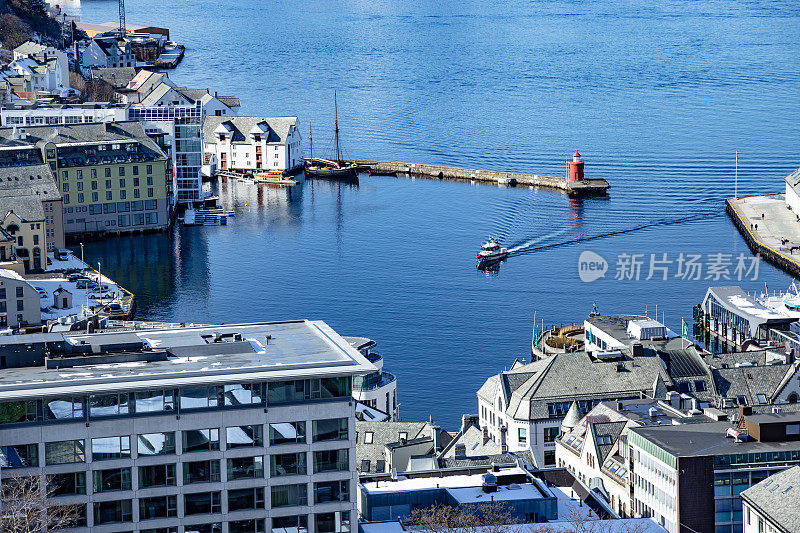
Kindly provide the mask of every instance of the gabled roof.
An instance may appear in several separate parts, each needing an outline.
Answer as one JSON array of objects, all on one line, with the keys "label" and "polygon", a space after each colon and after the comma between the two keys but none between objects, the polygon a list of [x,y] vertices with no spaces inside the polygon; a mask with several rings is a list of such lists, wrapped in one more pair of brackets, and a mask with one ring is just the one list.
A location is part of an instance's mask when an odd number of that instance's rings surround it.
[{"label": "gabled roof", "polygon": [[35,221],[44,219],[43,201],[55,200],[61,197],[54,179],[48,165],[40,164],[36,165],[0,168],[0,220],[12,211],[24,221]]},{"label": "gabled roof", "polygon": [[153,90],[143,99],[142,99],[139,105],[146,106],[151,106],[155,105],[166,95],[174,88],[165,83],[162,83],[153,88]]},{"label": "gabled roof", "polygon": [[237,107],[241,107],[240,99],[236,97],[232,96],[216,96],[217,99],[228,107],[231,108]]},{"label": "gabled roof", "polygon": [[741,493],[741,498],[775,526],[783,533],[791,533],[795,531],[800,523],[800,478],[800,466],[795,466],[773,475],[747,489]]},{"label": "gabled roof", "polygon": [[[356,420],[356,427],[357,438],[356,443],[356,465],[361,474],[368,473],[385,472],[387,467],[385,450],[387,445],[398,442],[402,433],[407,434],[407,440],[414,440],[426,437],[432,438],[434,429],[428,422],[369,422]],[[377,469],[379,460],[383,462],[385,467],[382,471]],[[369,461],[369,468],[367,472],[362,468],[366,465],[365,461]],[[369,433],[370,443],[365,442]]]},{"label": "gabled roof", "polygon": [[231,143],[250,144],[249,132],[258,124],[264,122],[269,128],[268,143],[284,143],[292,127],[296,127],[298,117],[241,117],[207,116],[203,125],[204,142],[210,144],[216,144],[214,132],[220,124],[226,124],[233,132]]},{"label": "gabled roof", "polygon": [[794,365],[768,365],[713,369],[712,373],[719,395],[723,398],[735,399],[740,396],[745,396],[748,406],[765,402],[758,401],[757,394],[764,394],[767,403],[771,403],[773,398],[779,387],[783,382],[788,373],[795,374],[797,369]]},{"label": "gabled roof", "polygon": [[118,67],[114,68],[92,68],[91,71],[92,78],[101,79],[116,88],[126,87],[136,75],[136,69],[133,67]]},{"label": "gabled roof", "polygon": [[48,46],[43,44],[37,43],[33,41],[27,41],[20,45],[13,50],[15,53],[25,55],[33,55],[40,54],[49,48]]}]

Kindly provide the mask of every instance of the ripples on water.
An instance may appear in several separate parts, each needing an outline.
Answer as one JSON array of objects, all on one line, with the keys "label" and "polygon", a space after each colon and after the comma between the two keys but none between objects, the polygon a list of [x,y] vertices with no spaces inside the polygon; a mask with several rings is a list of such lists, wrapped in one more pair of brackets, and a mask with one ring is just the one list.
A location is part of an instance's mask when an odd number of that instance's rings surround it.
[{"label": "ripples on water", "polygon": [[[169,26],[172,38],[187,45],[186,60],[171,76],[182,85],[205,87],[242,98],[242,114],[298,114],[303,133],[314,123],[316,153],[331,145],[332,92],[337,89],[345,155],[562,175],[565,157],[577,148],[585,157],[587,176],[603,177],[613,184],[609,197],[576,202],[547,191],[398,178],[364,178],[358,188],[316,182],[291,192],[229,184],[220,193],[239,213],[229,228],[179,229],[171,239],[162,235],[129,237],[92,244],[86,251],[100,258],[114,276],[139,295],[141,318],[227,322],[305,317],[323,318],[344,334],[373,336],[400,380],[401,412],[406,419],[426,418],[433,409],[438,420],[455,425],[462,411],[475,408],[474,392],[487,376],[527,353],[533,313],[555,323],[582,320],[596,301],[601,312],[664,312],[667,323],[676,330],[713,280],[620,282],[608,279],[582,285],[575,272],[579,252],[590,248],[609,259],[612,278],[617,254],[748,252],[745,245],[724,214],[722,200],[733,193],[734,153],[739,150],[739,195],[782,190],[782,177],[798,165],[800,93],[800,9],[795,2],[515,2],[496,4],[438,1],[399,5],[390,1],[348,2],[145,0],[128,3],[128,21]],[[521,250],[489,278],[474,269],[474,249],[490,233]],[[116,0],[84,0],[80,9],[85,22],[115,20]],[[744,287],[784,289],[788,277],[763,264],[759,280]]]}]

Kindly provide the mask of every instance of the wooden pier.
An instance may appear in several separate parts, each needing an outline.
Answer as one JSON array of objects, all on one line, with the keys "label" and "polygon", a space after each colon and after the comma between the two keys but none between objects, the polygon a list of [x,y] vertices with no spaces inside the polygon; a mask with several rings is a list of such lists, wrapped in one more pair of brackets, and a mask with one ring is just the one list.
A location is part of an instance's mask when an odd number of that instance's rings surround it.
[{"label": "wooden pier", "polygon": [[524,186],[557,190],[561,191],[572,197],[605,196],[610,186],[605,179],[586,179],[578,181],[569,181],[563,176],[551,176],[547,175],[472,169],[434,165],[372,160],[349,160],[342,163],[354,163],[363,171],[378,175],[408,176],[434,179],[464,181],[476,181],[511,186]]}]

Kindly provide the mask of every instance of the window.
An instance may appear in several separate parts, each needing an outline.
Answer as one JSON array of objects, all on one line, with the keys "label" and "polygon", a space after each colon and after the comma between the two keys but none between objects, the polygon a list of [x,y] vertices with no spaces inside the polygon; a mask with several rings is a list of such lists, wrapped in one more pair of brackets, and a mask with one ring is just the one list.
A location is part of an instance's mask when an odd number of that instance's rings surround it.
[{"label": "window", "polygon": [[90,416],[94,417],[103,416],[109,416],[129,413],[128,394],[123,392],[122,394],[94,395],[89,395]]},{"label": "window", "polygon": [[318,533],[344,533],[350,531],[349,516],[349,512],[343,511],[340,514],[340,526],[337,530],[336,523],[336,513],[332,512],[328,513],[319,513],[315,515],[315,531]]},{"label": "window", "polygon": [[205,493],[184,494],[184,511],[185,515],[216,513],[221,512],[220,497],[220,492],[203,492]]},{"label": "window", "polygon": [[70,473],[64,473],[48,475],[47,478],[48,490],[52,491],[52,495],[56,496],[75,495],[81,495],[86,494],[86,476],[85,472],[72,472]]},{"label": "window", "polygon": [[756,398],[758,403],[760,404],[764,404],[768,403],[767,400],[767,399],[765,394],[756,394]]},{"label": "window", "polygon": [[271,486],[271,508],[280,507],[304,505],[308,503],[307,491],[308,489],[307,484],[293,484],[289,485]]},{"label": "window", "polygon": [[69,192],[69,183],[65,182],[62,184],[62,188],[63,192]]},{"label": "window", "polygon": [[[92,192],[92,202],[97,202],[99,201],[99,197],[97,192]],[[95,214],[99,213],[99,211],[98,210]],[[93,205],[92,207],[94,207]],[[98,207],[99,209],[99,206]]]},{"label": "window", "polygon": [[228,511],[231,512],[240,510],[255,509],[259,509],[264,507],[264,488],[250,488],[238,490],[228,490]]},{"label": "window", "polygon": [[201,533],[222,533],[222,523],[218,522],[217,523],[203,524],[193,524],[189,527],[183,529],[188,532]]},{"label": "window", "polygon": [[139,477],[139,489],[154,487],[173,486],[176,484],[176,469],[175,464],[163,464],[159,465],[140,466],[138,471]]},{"label": "window", "polygon": [[366,431],[364,435],[364,443],[367,444],[372,444],[373,442],[374,436],[374,432],[370,431]]},{"label": "window", "polygon": [[800,434],[800,424],[788,424],[784,427],[786,427],[786,435],[796,435]]},{"label": "window", "polygon": [[91,189],[93,190],[97,190],[98,188],[98,182],[96,181],[92,181],[91,184]]},{"label": "window", "polygon": [[[107,178],[111,177],[111,171],[110,167],[106,167],[105,169],[104,167],[104,176]],[[109,183],[110,183],[110,181],[106,182]]]},{"label": "window", "polygon": [[84,401],[82,397],[62,397],[58,398],[47,399],[43,401],[43,412],[45,420],[51,420],[77,418],[84,418]]},{"label": "window", "polygon": [[[113,195],[112,191],[106,191],[106,200],[111,201],[109,200],[113,200]],[[106,205],[108,205],[107,203]]]},{"label": "window", "polygon": [[132,172],[134,176],[140,175],[139,174],[139,169],[138,165],[134,165],[132,168]]},{"label": "window", "polygon": [[125,200],[127,196],[127,192],[124,190],[120,190],[119,193],[120,199]]},{"label": "window", "polygon": [[105,180],[105,187],[106,189],[110,189],[112,186],[112,182],[110,179],[106,179],[108,180]]},{"label": "window", "polygon": [[273,477],[292,475],[304,475],[307,473],[306,460],[306,453],[302,452],[300,453],[270,455],[270,470]]},{"label": "window", "polygon": [[348,418],[335,418],[337,419],[316,420],[312,421],[312,441],[317,442],[339,440],[348,440]]},{"label": "window", "polygon": [[303,401],[313,399],[347,397],[351,395],[351,382],[349,377],[342,377],[338,378],[329,378],[291,381],[268,382],[268,403],[277,404]]},{"label": "window", "polygon": [[45,464],[50,465],[80,462],[85,462],[85,440],[72,440],[51,442],[45,443]]},{"label": "window", "polygon": [[[252,383],[250,384],[243,384],[225,385],[223,389],[224,406],[254,405],[262,403],[262,383]],[[146,209],[156,209],[154,204],[151,208],[146,204]]]},{"label": "window", "polygon": [[106,492],[127,490],[131,489],[131,468],[115,468],[117,469],[98,470],[92,471],[93,483],[93,492]]},{"label": "window", "polygon": [[737,401],[738,405],[741,405],[746,406],[747,404],[747,400],[746,396],[742,395],[738,395],[740,396],[737,396]]},{"label": "window", "polygon": [[548,428],[544,428],[544,442],[554,442],[557,437],[559,433],[559,427],[550,427]]},{"label": "window", "polygon": [[263,456],[232,458],[227,460],[228,473],[227,480],[263,478],[264,474],[263,463]]},{"label": "window", "polygon": [[518,440],[519,444],[526,444],[527,442],[527,429],[525,428],[518,428]]},{"label": "window", "polygon": [[163,390],[142,391],[135,393],[135,412],[140,413],[151,412],[170,411],[174,411],[174,405],[175,393],[173,389]]},{"label": "window", "polygon": [[[120,177],[125,176],[125,167],[119,167],[118,170],[118,174]],[[124,187],[124,180],[120,180],[121,185],[119,186]]]},{"label": "window", "polygon": [[77,183],[77,190],[79,191],[83,191],[84,187],[83,188],[84,182],[83,183],[82,181]]},{"label": "window", "polygon": [[250,520],[229,521],[228,526],[228,533],[264,533],[264,519],[252,519]]},{"label": "window", "polygon": [[270,445],[292,444],[305,443],[306,423],[303,421],[295,422],[275,423],[269,424],[269,433]]},{"label": "window", "polygon": [[[4,402],[0,403],[0,424],[27,422],[28,421],[36,421],[37,417],[37,401],[33,400],[27,401],[18,401]],[[0,302],[0,309],[4,310],[5,302]]]},{"label": "window", "polygon": [[139,503],[139,519],[143,520],[159,518],[173,517],[177,516],[177,496],[176,495],[165,496],[146,498],[140,498]]},{"label": "window", "polygon": [[190,409],[216,407],[219,405],[219,388],[215,386],[208,387],[186,388],[180,390],[180,403],[181,409]]},{"label": "window", "polygon": [[147,185],[153,185],[153,177],[151,176],[147,176],[146,181]]},{"label": "window", "polygon": [[547,465],[554,465],[556,464],[555,455],[555,450],[548,450],[544,451],[544,464]]},{"label": "window", "polygon": [[91,171],[91,179],[95,180],[96,178],[97,180],[97,170],[96,168],[92,168]]},{"label": "window", "polygon": [[314,451],[314,473],[334,471],[344,471],[349,470],[349,449]]},{"label": "window", "polygon": [[183,442],[183,453],[202,451],[219,450],[219,430],[215,428],[209,429],[187,430],[182,432]]},{"label": "window", "polygon": [[272,524],[272,533],[307,533],[308,531],[307,515],[297,515],[293,516],[275,517],[271,518]]},{"label": "window", "polygon": [[97,438],[91,440],[92,450],[92,461],[112,459],[125,458],[130,458],[130,436],[113,437]]},{"label": "window", "polygon": [[703,392],[707,390],[707,385],[705,381],[703,380],[695,380],[694,383],[696,392]]},{"label": "window", "polygon": [[176,449],[175,442],[175,435],[172,431],[167,433],[158,433],[142,434],[138,435],[138,454],[146,456],[172,454],[174,454]]},{"label": "window", "polygon": [[152,174],[152,165],[147,165],[146,168],[146,173],[148,174]]},{"label": "window", "polygon": [[131,500],[94,502],[94,524],[97,525],[116,522],[130,522],[132,519],[131,504]]},{"label": "window", "polygon": [[226,428],[226,444],[228,449],[243,447],[250,447],[263,446],[263,426],[259,425],[254,425],[250,426],[238,426]]},{"label": "window", "polygon": [[314,501],[316,504],[341,501],[349,501],[349,480],[339,480],[337,481],[314,483]]},{"label": "window", "polygon": [[30,444],[8,445],[0,447],[0,459],[4,468],[39,467],[38,444]]},{"label": "window", "polygon": [[217,459],[212,461],[200,461],[183,463],[183,475],[184,485],[199,483],[218,482],[220,479],[220,465]]},{"label": "window", "polygon": [[138,189],[134,189],[134,198],[140,198],[140,189],[136,188]]}]

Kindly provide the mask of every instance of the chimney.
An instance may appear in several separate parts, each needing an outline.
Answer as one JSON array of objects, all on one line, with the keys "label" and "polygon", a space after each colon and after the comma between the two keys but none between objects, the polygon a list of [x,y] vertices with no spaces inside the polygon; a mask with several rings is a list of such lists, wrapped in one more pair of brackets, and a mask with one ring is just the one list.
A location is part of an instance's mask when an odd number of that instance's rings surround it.
[{"label": "chimney", "polygon": [[440,451],[439,440],[439,435],[440,427],[435,425],[431,425],[434,453],[438,453]]},{"label": "chimney", "polygon": [[500,429],[501,449],[501,453],[507,453],[508,451],[507,440],[507,431],[508,429],[506,425],[503,425]]},{"label": "chimney", "polygon": [[466,445],[462,443],[457,443],[454,448],[455,458],[458,459],[465,459],[466,457]]},{"label": "chimney", "polygon": [[462,419],[461,432],[464,433],[472,424],[470,415],[464,414],[463,416],[462,414]]}]

